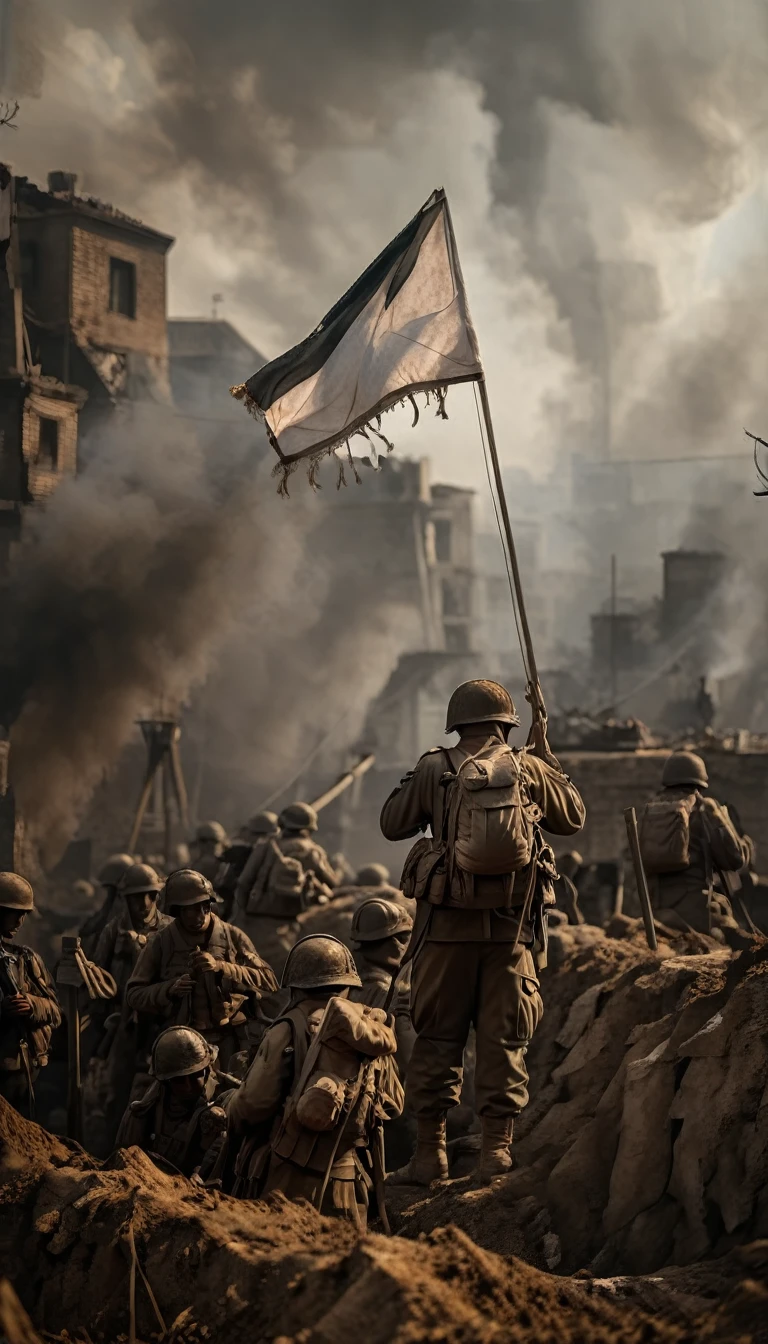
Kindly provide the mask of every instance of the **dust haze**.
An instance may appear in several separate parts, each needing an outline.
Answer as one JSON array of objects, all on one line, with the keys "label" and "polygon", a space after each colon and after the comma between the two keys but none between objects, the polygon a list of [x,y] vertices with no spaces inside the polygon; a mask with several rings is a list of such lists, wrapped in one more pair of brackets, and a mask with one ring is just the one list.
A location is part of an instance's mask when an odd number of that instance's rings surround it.
[{"label": "dust haze", "polygon": [[[20,124],[6,148],[17,169],[41,180],[51,167],[76,170],[83,188],[178,236],[171,260],[171,314],[205,313],[213,290],[225,294],[224,314],[270,357],[302,336],[438,183],[449,191],[505,463],[533,473],[567,473],[574,459],[685,457],[743,452],[742,428],[766,426],[759,335],[765,309],[765,175],[768,104],[768,12],[761,0],[646,0],[480,0],[471,6],[450,0],[362,7],[347,0],[293,0],[272,10],[240,0],[112,0],[37,0],[40,97],[22,97]],[[365,602],[347,601],[320,574],[307,586],[306,528],[317,524],[322,503],[293,500],[269,521],[283,549],[252,551],[246,523],[184,570],[179,636],[170,638],[169,677],[186,691],[212,664],[228,716],[254,749],[264,704],[277,695],[266,774],[271,776],[332,713],[333,687],[370,629],[378,631],[363,684],[371,694],[414,635],[385,603],[365,624]],[[719,640],[727,663],[737,643],[742,664],[755,665],[764,652],[765,585],[759,547],[763,517],[745,461],[743,493],[721,499],[718,540],[737,555],[755,601],[735,602]],[[454,389],[448,426],[395,427],[397,450],[433,455],[435,478],[483,487],[469,397]],[[110,763],[137,700],[157,687],[155,662],[146,652],[128,656],[119,731],[81,774],[89,781]],[[692,472],[674,545],[699,526],[712,490],[709,474]],[[615,510],[575,519],[595,556],[626,528]],[[147,521],[165,500],[166,483],[149,472],[144,513],[120,532],[141,554]],[[40,542],[66,508],[87,510],[88,481],[76,482],[40,525]],[[233,563],[239,575],[237,600],[205,601],[211,587],[229,582]],[[149,619],[143,648],[168,653],[159,614]],[[204,535],[217,536],[205,490],[197,503]],[[647,542],[622,557],[626,568],[644,562]],[[92,741],[108,716],[101,707],[87,722]],[[321,673],[315,649],[339,649]],[[240,759],[244,793],[256,785]]]}]

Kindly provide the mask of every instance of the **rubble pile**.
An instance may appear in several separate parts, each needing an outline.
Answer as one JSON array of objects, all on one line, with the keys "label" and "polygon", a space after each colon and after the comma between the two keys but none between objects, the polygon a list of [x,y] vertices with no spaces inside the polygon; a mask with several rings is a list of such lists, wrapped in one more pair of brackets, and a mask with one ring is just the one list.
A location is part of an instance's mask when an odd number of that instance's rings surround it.
[{"label": "rubble pile", "polygon": [[500,1252],[522,1253],[536,1264],[564,1273],[587,1272],[595,1276],[650,1274],[667,1265],[688,1265],[768,1234],[768,943],[756,939],[751,948],[737,955],[712,943],[703,953],[682,955],[662,940],[655,955],[635,937],[616,939],[576,929],[574,947],[555,970],[544,973],[545,1016],[529,1053],[532,1101],[516,1125],[513,1172],[488,1190],[477,1189],[468,1176],[426,1198],[411,1191],[398,1198],[394,1216],[398,1231],[413,1236],[450,1221],[467,1230],[480,1244]]}]

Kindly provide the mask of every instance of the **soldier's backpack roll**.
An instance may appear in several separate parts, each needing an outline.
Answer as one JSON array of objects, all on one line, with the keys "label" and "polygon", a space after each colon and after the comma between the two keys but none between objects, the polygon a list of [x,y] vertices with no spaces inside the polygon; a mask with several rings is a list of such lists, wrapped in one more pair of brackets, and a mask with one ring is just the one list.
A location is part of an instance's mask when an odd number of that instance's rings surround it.
[{"label": "soldier's backpack roll", "polygon": [[659,875],[684,871],[690,865],[690,826],[692,814],[700,803],[696,792],[684,797],[660,797],[650,800],[644,808],[639,829],[640,848],[644,868],[648,875]]}]

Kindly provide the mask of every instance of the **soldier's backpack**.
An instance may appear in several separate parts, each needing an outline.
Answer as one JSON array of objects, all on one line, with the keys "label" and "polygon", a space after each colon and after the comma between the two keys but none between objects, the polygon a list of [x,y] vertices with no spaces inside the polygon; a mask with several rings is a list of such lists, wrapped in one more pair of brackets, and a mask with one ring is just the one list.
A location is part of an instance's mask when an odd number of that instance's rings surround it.
[{"label": "soldier's backpack", "polygon": [[478,876],[496,876],[513,874],[528,867],[533,857],[536,826],[541,817],[541,810],[531,798],[520,752],[491,738],[482,749],[462,762],[448,791],[448,815],[446,833],[450,864],[465,873]]},{"label": "soldier's backpack", "polygon": [[644,808],[639,829],[639,836],[642,861],[647,874],[651,876],[681,872],[690,866],[690,830],[691,816],[700,803],[696,792],[683,797],[659,797],[651,799]]},{"label": "soldier's backpack", "polygon": [[283,854],[273,839],[263,846],[263,854],[248,897],[246,913],[251,915],[264,914],[288,919],[292,919],[303,910],[306,881],[305,870],[298,859]]}]

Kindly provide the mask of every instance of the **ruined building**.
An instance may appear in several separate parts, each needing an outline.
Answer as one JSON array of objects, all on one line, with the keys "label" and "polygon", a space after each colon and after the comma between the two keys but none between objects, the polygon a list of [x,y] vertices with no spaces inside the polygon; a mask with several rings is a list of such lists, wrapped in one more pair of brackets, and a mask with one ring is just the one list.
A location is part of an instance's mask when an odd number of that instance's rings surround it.
[{"label": "ruined building", "polygon": [[88,418],[92,420],[126,399],[171,403],[166,312],[166,257],[174,239],[93,198],[77,196],[74,174],[50,172],[46,192],[21,177],[16,179],[19,244],[24,310],[32,356],[51,375],[84,388],[88,394]]}]

